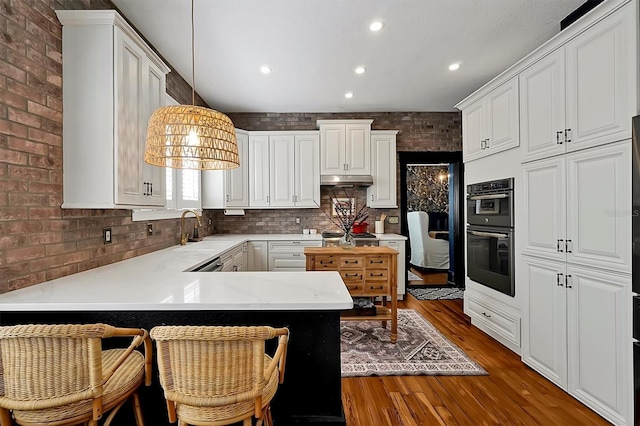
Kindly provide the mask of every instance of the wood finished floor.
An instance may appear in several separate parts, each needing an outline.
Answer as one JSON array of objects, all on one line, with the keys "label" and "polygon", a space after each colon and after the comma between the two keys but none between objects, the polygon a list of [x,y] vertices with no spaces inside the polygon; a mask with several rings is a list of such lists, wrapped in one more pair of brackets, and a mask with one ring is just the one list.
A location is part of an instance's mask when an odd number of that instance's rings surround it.
[{"label": "wood finished floor", "polygon": [[342,399],[348,426],[417,425],[567,425],[609,425],[605,420],[521,362],[521,358],[470,324],[469,318],[463,313],[462,300],[420,301],[407,294],[407,300],[399,303],[399,307],[415,309],[490,374],[486,376],[401,376],[346,378],[342,379]]}]

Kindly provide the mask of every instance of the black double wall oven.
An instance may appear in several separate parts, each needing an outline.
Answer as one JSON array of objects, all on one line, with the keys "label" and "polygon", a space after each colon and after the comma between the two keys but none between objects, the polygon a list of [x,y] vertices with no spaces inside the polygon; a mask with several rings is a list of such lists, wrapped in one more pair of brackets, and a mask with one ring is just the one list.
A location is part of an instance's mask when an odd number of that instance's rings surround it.
[{"label": "black double wall oven", "polygon": [[514,200],[513,196],[514,184],[514,178],[503,179],[472,184],[467,186],[467,274],[470,279],[507,295],[514,296],[515,292],[514,251]]}]

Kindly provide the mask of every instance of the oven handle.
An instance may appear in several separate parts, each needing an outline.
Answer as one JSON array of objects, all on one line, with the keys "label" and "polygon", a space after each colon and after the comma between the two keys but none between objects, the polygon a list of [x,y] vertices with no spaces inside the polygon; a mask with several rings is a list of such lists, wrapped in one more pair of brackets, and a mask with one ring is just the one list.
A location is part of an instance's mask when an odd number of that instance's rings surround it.
[{"label": "oven handle", "polygon": [[489,237],[502,238],[508,238],[508,234],[497,233],[487,232],[482,232],[478,231],[468,230],[468,232],[475,236]]},{"label": "oven handle", "polygon": [[471,196],[470,195],[469,200],[476,200],[495,199],[502,199],[507,198],[510,196],[507,194],[488,194],[486,195],[479,195]]}]

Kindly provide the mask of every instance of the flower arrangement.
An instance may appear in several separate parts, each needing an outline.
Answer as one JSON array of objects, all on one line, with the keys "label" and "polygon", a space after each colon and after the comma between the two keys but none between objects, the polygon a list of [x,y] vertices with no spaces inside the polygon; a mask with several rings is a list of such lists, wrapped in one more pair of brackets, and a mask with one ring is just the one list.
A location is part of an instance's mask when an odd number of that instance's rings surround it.
[{"label": "flower arrangement", "polygon": [[334,216],[329,219],[347,235],[351,233],[354,223],[363,223],[368,217],[368,208],[365,204],[356,211],[355,206],[355,197],[349,196],[343,188],[344,198],[339,198],[336,193],[332,189],[332,209]]}]

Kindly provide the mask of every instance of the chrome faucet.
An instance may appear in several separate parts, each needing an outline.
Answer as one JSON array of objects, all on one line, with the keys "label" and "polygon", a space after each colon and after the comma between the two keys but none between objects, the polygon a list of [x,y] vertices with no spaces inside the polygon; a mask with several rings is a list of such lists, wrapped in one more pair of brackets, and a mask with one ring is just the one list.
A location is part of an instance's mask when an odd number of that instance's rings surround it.
[{"label": "chrome faucet", "polygon": [[192,210],[186,210],[182,213],[181,218],[181,229],[180,227],[181,235],[180,244],[184,246],[189,238],[189,233],[184,231],[185,225],[185,218],[186,214],[190,212],[194,214],[197,220],[198,226],[202,225],[200,217],[196,211]]}]

